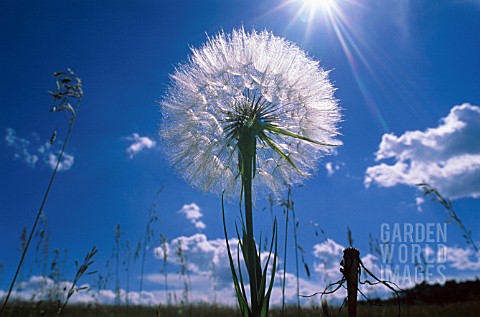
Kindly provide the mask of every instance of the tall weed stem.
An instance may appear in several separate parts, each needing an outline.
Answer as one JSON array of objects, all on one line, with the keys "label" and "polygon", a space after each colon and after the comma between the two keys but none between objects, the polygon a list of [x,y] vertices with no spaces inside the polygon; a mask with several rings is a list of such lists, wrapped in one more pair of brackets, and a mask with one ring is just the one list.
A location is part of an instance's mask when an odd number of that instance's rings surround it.
[{"label": "tall weed stem", "polygon": [[[82,85],[81,81],[72,70],[67,69],[67,72],[56,72],[52,75],[57,78],[56,87],[58,91],[48,93],[54,97],[54,105],[50,112],[58,112],[67,111],[71,114],[68,130],[54,170],[51,177],[39,209],[36,216],[32,229],[30,231],[29,237],[25,246],[23,249],[22,255],[4,302],[0,313],[0,317],[4,316],[5,310],[23,263],[30,244],[41,216],[50,191],[61,162],[64,153],[71,134],[76,116],[76,110],[74,110],[69,101],[70,97],[77,99],[77,110],[83,96]],[[55,140],[52,135],[51,143]]]},{"label": "tall weed stem", "polygon": [[423,191],[423,197],[430,196],[432,201],[436,201],[440,203],[445,208],[445,212],[456,222],[462,231],[462,235],[468,245],[470,245],[474,249],[476,253],[480,252],[479,248],[473,239],[471,230],[466,228],[462,221],[454,210],[453,205],[450,199],[443,197],[437,189],[426,183],[417,184]]}]

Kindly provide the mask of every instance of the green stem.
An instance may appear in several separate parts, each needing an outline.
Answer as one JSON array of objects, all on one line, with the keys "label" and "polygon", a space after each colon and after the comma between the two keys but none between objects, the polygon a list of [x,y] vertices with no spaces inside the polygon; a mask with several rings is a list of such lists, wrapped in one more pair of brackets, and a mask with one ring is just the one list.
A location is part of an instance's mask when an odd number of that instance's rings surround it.
[{"label": "green stem", "polygon": [[256,152],[256,141],[255,134],[249,128],[238,143],[239,147],[239,151],[242,173],[242,185],[244,194],[245,214],[246,237],[244,237],[247,250],[247,257],[246,261],[249,278],[251,298],[251,303],[252,315],[255,317],[260,315],[260,308],[258,304],[258,291],[259,287],[258,283],[257,260],[255,240],[254,239],[252,203],[252,182],[254,174],[254,168]]}]

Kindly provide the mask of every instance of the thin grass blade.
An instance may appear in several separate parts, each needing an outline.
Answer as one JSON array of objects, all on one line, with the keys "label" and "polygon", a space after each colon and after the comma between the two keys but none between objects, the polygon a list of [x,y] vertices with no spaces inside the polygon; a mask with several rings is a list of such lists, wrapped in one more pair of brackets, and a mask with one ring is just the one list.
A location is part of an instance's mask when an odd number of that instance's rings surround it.
[{"label": "thin grass blade", "polygon": [[[248,303],[245,295],[245,291],[242,292],[243,285],[240,287],[233,260],[228,240],[228,236],[226,227],[224,207],[223,194],[222,195],[222,214],[224,233],[226,241],[227,250],[232,277],[237,298],[240,308],[241,313],[243,317],[247,317],[251,316],[251,312],[248,306]],[[241,270],[240,266],[238,270]]]}]

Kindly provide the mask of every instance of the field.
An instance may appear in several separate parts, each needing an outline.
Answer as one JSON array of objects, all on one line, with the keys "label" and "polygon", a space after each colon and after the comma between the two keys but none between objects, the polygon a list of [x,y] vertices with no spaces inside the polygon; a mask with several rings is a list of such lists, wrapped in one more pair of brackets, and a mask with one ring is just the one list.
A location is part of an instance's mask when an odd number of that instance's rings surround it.
[{"label": "field", "polygon": [[[199,305],[184,307],[173,306],[167,307],[101,306],[88,306],[70,305],[65,311],[64,316],[79,317],[157,317],[178,317],[182,316],[189,317],[212,317],[241,316],[236,308],[208,305]],[[432,304],[401,305],[402,310],[400,316],[419,317],[472,317],[477,316],[480,309],[480,301],[471,301],[467,302],[457,303],[444,305]],[[57,305],[54,303],[17,303],[12,304],[7,310],[5,317],[16,317],[57,316]],[[387,304],[380,306],[372,306],[363,304],[358,307],[357,317],[367,316],[371,317],[398,316],[398,306]],[[293,317],[298,316],[303,317],[324,316],[321,307],[303,308],[298,315],[295,307],[287,308],[285,316],[289,316]],[[332,316],[347,317],[347,312],[345,306],[340,312],[338,307],[331,307]],[[282,310],[274,307],[270,312],[269,316],[274,317],[278,317],[282,316]]]}]

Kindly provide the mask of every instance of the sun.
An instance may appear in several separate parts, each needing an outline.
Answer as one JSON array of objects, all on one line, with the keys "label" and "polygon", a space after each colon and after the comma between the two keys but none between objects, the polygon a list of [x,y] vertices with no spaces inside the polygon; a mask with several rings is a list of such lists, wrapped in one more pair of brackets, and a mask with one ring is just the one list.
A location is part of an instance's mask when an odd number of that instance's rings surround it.
[{"label": "sun", "polygon": [[361,23],[363,22],[362,16],[373,9],[368,6],[369,1],[355,0],[280,0],[281,4],[272,9],[269,14],[285,9],[289,10],[291,15],[290,21],[286,24],[286,30],[295,29],[303,29],[304,37],[304,42],[313,39],[317,40],[319,32],[325,31],[321,40],[326,41],[335,39],[340,46],[349,64],[353,77],[357,84],[363,96],[368,109],[381,125],[385,131],[389,131],[387,124],[381,113],[379,108],[367,87],[368,87],[364,81],[365,73],[360,72],[362,68],[366,70],[371,77],[377,81],[373,63],[380,64],[384,62],[379,58],[371,43],[362,31]]},{"label": "sun", "polygon": [[309,28],[319,18],[325,21],[330,21],[336,18],[337,15],[342,13],[339,7],[339,2],[343,0],[291,0],[286,3],[295,3],[297,7],[297,11],[294,20],[299,19],[306,22]]},{"label": "sun", "polygon": [[287,27],[292,27],[298,20],[305,24],[305,37],[309,37],[312,31],[322,25],[329,28],[340,18],[342,18],[342,10],[340,6],[342,2],[353,1],[351,0],[285,0],[283,7],[284,6],[290,6],[295,13]]},{"label": "sun", "polygon": [[325,12],[328,12],[335,8],[337,0],[303,0],[303,6],[306,10],[310,11],[314,11],[321,10]]}]

